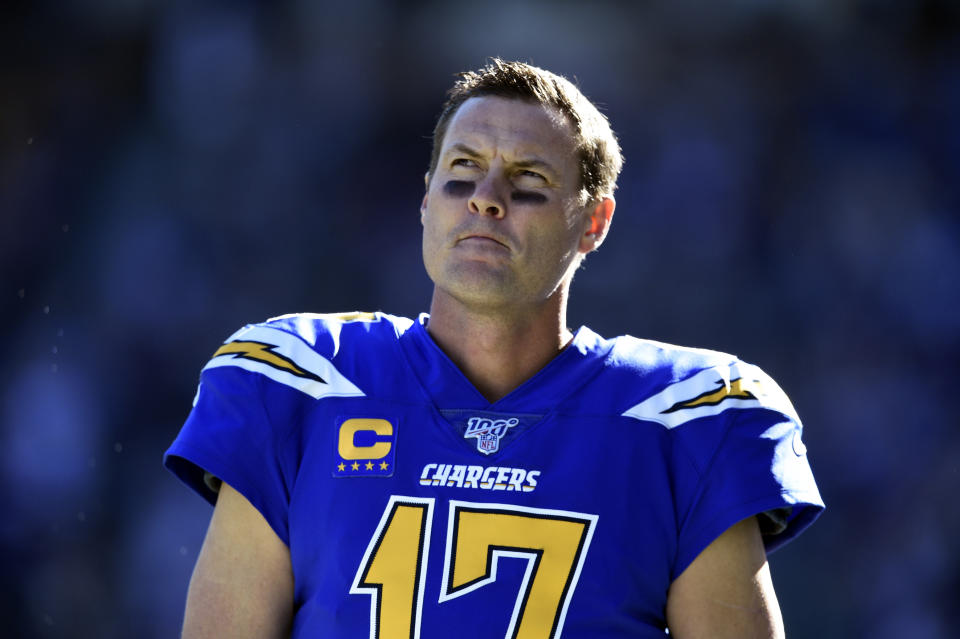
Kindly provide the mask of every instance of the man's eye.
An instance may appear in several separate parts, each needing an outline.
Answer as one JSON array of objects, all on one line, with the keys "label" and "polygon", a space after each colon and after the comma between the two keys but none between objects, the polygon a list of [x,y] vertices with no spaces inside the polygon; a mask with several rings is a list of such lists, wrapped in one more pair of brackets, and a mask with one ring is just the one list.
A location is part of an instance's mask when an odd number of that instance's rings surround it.
[{"label": "man's eye", "polygon": [[451,166],[460,166],[469,168],[473,168],[477,167],[477,163],[473,160],[468,158],[456,158],[451,162]]},{"label": "man's eye", "polygon": [[518,175],[519,177],[528,178],[534,178],[542,181],[546,181],[546,179],[543,175],[531,170],[522,170]]}]

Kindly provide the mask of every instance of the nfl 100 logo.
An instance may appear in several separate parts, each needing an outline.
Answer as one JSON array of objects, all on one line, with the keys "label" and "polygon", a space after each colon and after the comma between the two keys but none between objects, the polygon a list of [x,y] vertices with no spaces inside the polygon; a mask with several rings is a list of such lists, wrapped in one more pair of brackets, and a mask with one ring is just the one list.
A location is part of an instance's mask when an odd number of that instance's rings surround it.
[{"label": "nfl 100 logo", "polygon": [[501,438],[506,434],[509,428],[516,426],[519,422],[518,418],[498,419],[492,419],[485,417],[470,417],[464,434],[464,438],[477,438],[477,450],[482,453],[488,455],[498,451]]}]

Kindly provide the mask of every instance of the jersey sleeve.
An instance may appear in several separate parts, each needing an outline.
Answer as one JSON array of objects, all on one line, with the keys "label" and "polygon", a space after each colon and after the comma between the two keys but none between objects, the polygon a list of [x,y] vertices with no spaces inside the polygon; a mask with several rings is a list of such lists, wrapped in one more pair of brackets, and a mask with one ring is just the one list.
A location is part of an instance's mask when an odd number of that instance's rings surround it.
[{"label": "jersey sleeve", "polygon": [[705,547],[734,524],[757,514],[767,552],[772,552],[799,534],[819,515],[823,505],[800,439],[800,425],[772,411],[738,411],[724,417],[726,435],[711,458],[692,461],[704,464],[700,472],[693,475],[698,480],[690,486],[689,509],[682,515],[675,576],[679,575]]},{"label": "jersey sleeve", "polygon": [[680,382],[669,385],[661,392],[632,409],[633,415],[653,419],[669,429],[674,441],[674,495],[678,528],[678,548],[672,577],[676,578],[712,541],[738,521],[757,515],[767,552],[772,552],[796,536],[814,521],[824,507],[810,467],[802,437],[802,424],[788,398],[774,381],[756,366],[736,362],[703,370]]},{"label": "jersey sleeve", "polygon": [[204,369],[194,406],[176,439],[164,455],[164,465],[180,479],[209,502],[215,504],[221,481],[225,482],[242,494],[264,517],[282,541],[288,544],[287,505],[289,501],[290,483],[279,446],[281,437],[270,421],[261,398],[261,380],[258,375],[241,369],[225,368]]},{"label": "jersey sleeve", "polygon": [[164,466],[213,505],[220,482],[225,482],[242,494],[261,513],[280,539],[289,545],[287,511],[299,457],[298,438],[294,436],[303,404],[327,396],[350,396],[362,394],[301,336],[274,325],[262,324],[245,327],[227,339],[202,370],[200,384],[193,408],[179,434],[164,456]]}]

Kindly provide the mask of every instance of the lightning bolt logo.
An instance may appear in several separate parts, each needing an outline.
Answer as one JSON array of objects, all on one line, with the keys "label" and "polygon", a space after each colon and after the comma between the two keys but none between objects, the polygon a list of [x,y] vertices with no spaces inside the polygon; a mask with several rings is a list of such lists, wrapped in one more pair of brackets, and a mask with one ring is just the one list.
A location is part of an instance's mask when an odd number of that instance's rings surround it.
[{"label": "lightning bolt logo", "polygon": [[662,412],[664,414],[695,407],[716,405],[728,399],[758,399],[751,391],[742,387],[743,377],[730,381],[729,387],[721,380],[716,381],[719,387],[716,390],[708,391],[694,398],[677,403]]},{"label": "lightning bolt logo", "polygon": [[233,341],[223,345],[214,353],[213,358],[230,355],[234,357],[252,360],[264,363],[272,367],[300,377],[326,384],[327,382],[315,374],[301,368],[288,358],[274,351],[275,345],[254,341]]}]

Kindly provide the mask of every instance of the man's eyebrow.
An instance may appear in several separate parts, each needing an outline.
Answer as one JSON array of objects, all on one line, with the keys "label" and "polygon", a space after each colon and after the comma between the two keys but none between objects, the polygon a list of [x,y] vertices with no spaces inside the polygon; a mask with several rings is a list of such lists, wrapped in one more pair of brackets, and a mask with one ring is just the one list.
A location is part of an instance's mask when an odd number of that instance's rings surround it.
[{"label": "man's eyebrow", "polygon": [[481,157],[480,153],[471,147],[463,143],[453,143],[443,155],[449,155],[454,152],[463,154],[473,158],[479,158]]},{"label": "man's eyebrow", "polygon": [[[550,163],[538,157],[534,156],[527,159],[518,160],[511,163],[514,167],[522,169],[539,169],[554,175],[559,174],[559,171]],[[462,154],[472,158],[478,159],[482,157],[481,153],[463,142],[452,143],[444,154],[446,156],[456,153]]]},{"label": "man's eyebrow", "polygon": [[553,165],[544,160],[535,157],[530,159],[522,160],[513,163],[514,166],[518,168],[527,169],[534,168],[544,170],[551,173],[557,173],[557,171]]}]

